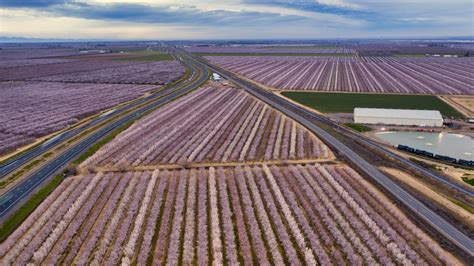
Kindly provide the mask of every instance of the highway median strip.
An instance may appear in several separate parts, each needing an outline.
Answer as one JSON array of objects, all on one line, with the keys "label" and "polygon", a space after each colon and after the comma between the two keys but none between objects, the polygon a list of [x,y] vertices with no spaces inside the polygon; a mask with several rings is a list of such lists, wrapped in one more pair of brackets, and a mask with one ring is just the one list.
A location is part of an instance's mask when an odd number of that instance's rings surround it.
[{"label": "highway median strip", "polygon": [[33,195],[17,210],[9,217],[3,222],[0,228],[0,242],[2,242],[7,238],[9,234],[13,232],[41,203],[63,180],[63,173],[57,175],[46,184],[45,186],[41,188]]},{"label": "highway median strip", "polygon": [[7,180],[4,180],[0,181],[0,189],[3,189],[18,178],[22,176],[25,173],[29,171],[40,163],[44,161],[53,154],[51,152],[47,152],[40,158],[33,161],[28,164],[19,170],[15,172],[7,178],[4,178]]},{"label": "highway median strip", "polygon": [[[23,155],[40,146],[45,144],[49,140],[60,134],[68,132],[69,129],[63,129],[53,134],[53,135],[49,138],[34,144],[22,151],[17,153],[13,152],[11,156],[5,155],[4,159],[0,160],[0,165],[7,164],[7,163],[15,160]],[[176,85],[185,80],[189,77],[190,73],[189,68],[186,66],[184,75],[178,79],[161,87],[156,89],[149,92],[151,94],[155,94],[160,92],[166,89]],[[70,129],[72,130],[79,127],[92,120],[104,114],[104,112],[99,113],[95,114],[83,119],[77,123],[73,125]],[[77,139],[77,137],[82,137],[89,132],[96,129],[103,124],[103,122],[96,125],[76,136],[68,140],[67,143],[71,143]],[[146,94],[134,99],[129,101],[123,102],[110,109],[117,109],[124,106],[128,104],[132,104],[137,101],[142,99]],[[127,112],[123,113],[119,113],[109,119],[114,119],[123,114],[126,114]],[[131,109],[133,109],[142,106],[148,102],[146,102]],[[105,120],[104,122],[112,121],[110,120]]]},{"label": "highway median strip", "polygon": [[[115,138],[120,133],[129,127],[137,120],[147,115],[154,110],[162,106],[171,102],[197,88],[207,81],[210,75],[209,71],[203,72],[196,66],[194,68],[197,73],[202,73],[186,82],[186,80],[191,73],[188,65],[187,70],[185,75],[179,80],[174,83],[167,86],[167,88],[179,85],[172,90],[161,96],[145,102],[117,116],[107,120],[91,129],[87,130],[87,135],[96,129],[102,127],[105,123],[109,123],[123,117],[133,111],[151,104],[152,108],[145,110],[139,115],[138,114],[129,120],[108,132],[100,139],[76,158],[72,163],[65,167],[67,170],[56,176],[46,184],[36,193],[30,196],[25,203],[17,210],[9,216],[6,219],[2,224],[0,230],[0,241],[2,241],[22,223],[31,213],[61,182],[66,174],[73,174],[76,172],[75,167],[88,157],[93,154],[104,145]],[[167,96],[170,98],[166,102],[153,106],[156,100],[161,99]],[[5,194],[2,201],[6,199],[9,195]],[[185,80],[186,84],[178,85]],[[80,136],[82,137],[86,132],[83,132]],[[72,138],[76,141],[78,136]],[[179,91],[188,88],[182,92]],[[64,146],[64,143],[58,147]],[[190,88],[191,85],[195,85]],[[199,82],[195,84],[192,83]]]}]

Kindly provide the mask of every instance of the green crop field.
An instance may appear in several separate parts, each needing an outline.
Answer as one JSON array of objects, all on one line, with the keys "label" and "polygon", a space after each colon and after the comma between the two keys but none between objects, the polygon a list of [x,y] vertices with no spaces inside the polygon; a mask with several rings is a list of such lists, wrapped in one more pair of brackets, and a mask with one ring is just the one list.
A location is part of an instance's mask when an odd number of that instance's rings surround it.
[{"label": "green crop field", "polygon": [[287,91],[282,93],[284,96],[309,107],[325,113],[352,113],[355,107],[376,108],[410,109],[429,110],[439,110],[443,116],[462,118],[462,114],[436,96],[426,95],[404,95],[382,94],[345,93],[304,92]]},{"label": "green crop field", "polygon": [[353,129],[359,132],[369,132],[373,129],[365,125],[356,123],[345,123],[344,125]]}]

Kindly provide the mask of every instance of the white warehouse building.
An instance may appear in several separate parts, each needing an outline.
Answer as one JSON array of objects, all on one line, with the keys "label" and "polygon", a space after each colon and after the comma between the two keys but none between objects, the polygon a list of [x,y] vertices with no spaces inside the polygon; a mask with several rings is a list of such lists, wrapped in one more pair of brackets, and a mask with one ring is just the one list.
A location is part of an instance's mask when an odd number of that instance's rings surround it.
[{"label": "white warehouse building", "polygon": [[364,124],[377,124],[394,125],[417,126],[440,127],[443,125],[443,119],[440,112],[436,110],[420,110],[398,109],[365,108],[354,108],[354,122]]}]

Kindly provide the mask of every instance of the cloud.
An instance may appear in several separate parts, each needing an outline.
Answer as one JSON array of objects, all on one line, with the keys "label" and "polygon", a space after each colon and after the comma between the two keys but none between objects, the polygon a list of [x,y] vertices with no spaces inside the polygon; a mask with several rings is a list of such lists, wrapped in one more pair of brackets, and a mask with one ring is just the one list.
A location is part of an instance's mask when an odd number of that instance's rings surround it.
[{"label": "cloud", "polygon": [[372,13],[361,8],[361,6],[343,1],[325,0],[316,1],[312,0],[292,0],[288,1],[282,0],[275,0],[271,1],[263,0],[244,0],[246,4],[254,6],[273,7],[278,7],[285,8],[289,10],[297,10],[307,12],[311,12],[317,14],[328,14],[337,15],[343,17],[347,19],[362,19],[373,14]]},{"label": "cloud", "polygon": [[246,0],[243,2],[250,3],[266,5],[284,5],[290,7],[292,6],[296,8],[301,7],[317,7],[320,9],[324,9],[331,10],[331,8],[354,9],[360,9],[360,5],[342,0]]},{"label": "cloud", "polygon": [[250,25],[257,22],[264,23],[271,23],[275,22],[288,23],[303,19],[296,16],[281,16],[273,14],[256,12],[238,12],[222,10],[215,10],[209,11],[198,9],[197,7],[180,5],[166,6],[165,5],[155,6],[140,4],[116,3],[118,4],[91,4],[79,2],[72,2],[64,5],[54,6],[49,9],[50,12],[64,16],[90,19],[123,21],[147,23],[202,25],[227,26],[235,24],[240,26],[245,25]]},{"label": "cloud", "polygon": [[46,7],[54,5],[63,4],[68,2],[71,0],[1,0],[0,3],[0,7],[20,8],[24,8],[28,7],[33,8]]},{"label": "cloud", "polygon": [[[28,32],[29,28],[37,36],[50,29],[54,29],[48,37],[53,37],[60,34],[60,29],[64,27],[65,35],[76,33],[89,37],[93,35],[106,35],[113,31],[115,35],[133,29],[135,36],[149,37],[151,32],[165,32],[172,35],[194,38],[228,37],[243,38],[255,37],[268,38],[320,38],[331,37],[400,36],[405,32],[410,34],[437,35],[442,32],[447,32],[451,35],[473,33],[472,14],[473,3],[468,0],[405,0],[391,1],[369,0],[227,0],[223,1],[205,0],[43,0],[36,1],[27,0],[0,0],[1,22],[0,33]],[[21,12],[26,12],[29,19],[14,17]],[[34,30],[39,22],[42,26],[40,33]],[[85,20],[90,27],[80,27]],[[64,21],[64,25],[58,24],[57,21]],[[102,25],[95,28],[89,25]]]},{"label": "cloud", "polygon": [[318,0],[317,2],[324,5],[334,6],[346,8],[360,8],[360,6],[356,4],[352,3],[342,0]]},{"label": "cloud", "polygon": [[180,4],[165,4],[157,5],[137,3],[105,3],[66,1],[56,4],[52,4],[48,6],[23,6],[23,8],[29,9],[33,8],[39,12],[48,13],[52,15],[85,19],[121,21],[133,23],[148,23],[182,25],[196,25],[218,27],[246,27],[265,26],[276,26],[280,25],[291,26],[295,26],[304,24],[308,26],[323,26],[325,22],[329,26],[346,25],[360,25],[360,22],[342,17],[337,15],[323,13],[319,14],[272,8],[260,9],[255,10],[251,9],[238,8],[230,9],[219,8],[213,9],[203,9],[196,6]]},{"label": "cloud", "polygon": [[473,19],[460,16],[435,16],[431,17],[402,17],[398,19],[399,22],[411,24],[440,25],[445,25],[468,24],[472,22],[472,20]]}]

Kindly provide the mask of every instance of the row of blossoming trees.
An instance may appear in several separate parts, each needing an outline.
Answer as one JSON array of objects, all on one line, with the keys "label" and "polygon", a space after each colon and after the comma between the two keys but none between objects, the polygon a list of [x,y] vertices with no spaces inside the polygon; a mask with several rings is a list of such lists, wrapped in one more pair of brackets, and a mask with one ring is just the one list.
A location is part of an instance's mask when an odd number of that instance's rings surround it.
[{"label": "row of blossoming trees", "polygon": [[269,86],[284,90],[306,90],[329,91],[358,92],[389,93],[445,94],[474,94],[474,75],[471,71],[474,67],[474,58],[442,58],[438,59],[424,58],[420,59],[384,57],[380,58],[366,58],[362,60],[355,58],[327,57],[271,57],[245,56],[241,57],[229,56],[219,56],[217,57],[206,57],[210,60],[225,68],[239,73],[249,78]]},{"label": "row of blossoming trees", "polygon": [[138,63],[134,62],[127,62],[104,60],[78,60],[56,61],[51,61],[47,63],[43,60],[31,60],[29,64],[14,63],[7,61],[0,63],[0,66],[3,66],[0,75],[0,81],[21,81],[53,75],[72,73],[80,73],[86,71],[92,71],[109,68],[122,67]]},{"label": "row of blossoming trees", "polygon": [[0,104],[0,153],[29,142],[37,138],[54,132],[76,123],[81,119],[121,103],[138,97],[142,94],[155,88],[154,86],[146,85],[112,84],[87,84],[65,83],[35,82],[6,82],[0,84],[1,97]]},{"label": "row of blossoming trees", "polygon": [[349,167],[341,165],[295,164],[286,167],[263,164],[258,166],[212,167],[183,170],[158,170],[141,172],[105,173],[67,178],[22,224],[0,247],[0,259],[5,264],[115,264],[180,264],[254,264],[333,264],[429,265],[450,264],[454,263],[444,250],[417,227],[398,209]]},{"label": "row of blossoming trees", "polygon": [[105,166],[111,167],[152,165],[163,164],[182,164],[196,162],[221,162],[313,159],[325,159],[332,158],[331,152],[323,143],[307,130],[288,118],[242,91],[231,88],[222,89],[208,88],[203,88],[176,101],[142,119],[102,148],[94,155],[84,162],[84,167]]},{"label": "row of blossoming trees", "polygon": [[[67,178],[0,246],[0,261],[5,264],[69,264],[116,265],[175,264],[220,265],[254,264],[363,265],[436,265],[457,263],[454,258],[414,224],[379,191],[350,168],[342,164],[316,164],[314,159],[333,159],[332,153],[321,141],[301,126],[242,91],[235,89],[202,88],[181,98],[141,119],[83,163],[92,170],[114,166],[126,166]],[[201,162],[181,168],[175,164]],[[150,169],[141,172],[140,167]]]},{"label": "row of blossoming trees", "polygon": [[126,84],[154,84],[161,85],[175,80],[184,75],[185,70],[179,61],[144,62],[136,61],[90,60],[31,59],[33,60],[21,60],[0,62],[0,81],[21,81],[32,80],[81,83],[103,83]]},{"label": "row of blossoming trees", "polygon": [[33,141],[37,138],[60,130],[68,126],[76,124],[79,120],[121,103],[137,98],[145,93],[159,88],[163,85],[175,81],[185,74],[185,68],[177,61],[145,62],[101,60],[40,59],[24,59],[20,60],[8,60],[0,62],[0,155]]},{"label": "row of blossoming trees", "polygon": [[351,55],[356,53],[355,50],[347,46],[333,45],[335,46],[282,46],[260,45],[259,46],[255,45],[256,46],[190,46],[185,48],[187,51],[195,53],[204,53],[213,54],[226,53],[233,54],[231,53],[239,54],[241,53],[250,55],[255,54],[303,54],[344,54]]},{"label": "row of blossoming trees", "polygon": [[63,74],[44,76],[35,78],[32,80],[49,81],[69,82],[80,83],[101,83],[124,84],[147,84],[162,85],[176,80],[185,74],[185,70],[179,61],[162,61],[156,62],[145,63],[141,62],[118,67],[113,67],[96,70],[77,73],[77,72]]}]

